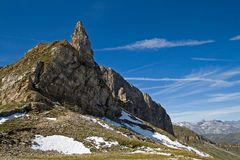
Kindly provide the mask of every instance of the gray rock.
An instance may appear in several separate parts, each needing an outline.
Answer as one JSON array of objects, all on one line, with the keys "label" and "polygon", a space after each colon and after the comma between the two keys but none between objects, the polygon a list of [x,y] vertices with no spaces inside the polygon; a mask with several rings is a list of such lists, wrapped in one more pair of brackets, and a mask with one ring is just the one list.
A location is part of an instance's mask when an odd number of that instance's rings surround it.
[{"label": "gray rock", "polygon": [[161,105],[154,102],[148,94],[144,93],[143,93],[138,89],[132,85],[127,82],[123,77],[111,69],[112,68],[101,67],[101,71],[103,72],[103,76],[105,80],[107,85],[108,85],[112,92],[113,96],[121,100],[124,104],[124,108],[131,113],[136,116],[172,134],[173,134],[173,130],[171,120],[169,116]]},{"label": "gray rock", "polygon": [[93,57],[93,51],[91,47],[91,44],[89,40],[88,36],[84,27],[81,21],[78,21],[75,28],[74,33],[72,35],[72,41],[71,43],[75,49],[79,52],[80,57],[82,58],[89,63],[93,63],[94,62]]},{"label": "gray rock", "polygon": [[79,106],[79,111],[90,114],[98,116],[102,116],[115,117],[120,114],[120,107],[117,102],[112,95],[107,85],[103,83],[99,66],[97,64],[91,65],[86,65],[83,60],[78,58],[78,51],[72,47],[68,42],[61,42],[64,44],[54,47],[52,54],[53,58],[52,62],[48,66],[41,75],[38,85],[39,92],[53,100],[62,103],[66,103],[75,105]]}]

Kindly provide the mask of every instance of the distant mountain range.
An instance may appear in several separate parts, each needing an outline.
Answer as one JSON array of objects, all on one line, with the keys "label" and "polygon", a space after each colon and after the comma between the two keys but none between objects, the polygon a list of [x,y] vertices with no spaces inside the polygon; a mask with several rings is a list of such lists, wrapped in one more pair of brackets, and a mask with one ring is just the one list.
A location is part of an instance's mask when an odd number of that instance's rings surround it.
[{"label": "distant mountain range", "polygon": [[232,145],[236,144],[240,145],[240,133],[230,133],[228,134],[210,134],[202,135],[205,137],[210,140],[219,144],[232,144]]},{"label": "distant mountain range", "polygon": [[231,151],[240,155],[240,121],[225,121],[225,122],[218,120],[206,121],[204,120],[196,123],[186,122],[179,122],[175,124],[175,125],[188,128],[189,129],[201,135],[205,138],[217,144],[221,147],[228,150],[229,151]]},{"label": "distant mountain range", "polygon": [[176,125],[181,126],[183,126],[190,129],[195,132],[201,135],[210,134],[225,134],[236,133],[240,133],[240,120],[238,121],[225,121],[225,122],[218,120],[206,121],[204,120],[196,123],[186,122],[180,122],[176,123]]}]

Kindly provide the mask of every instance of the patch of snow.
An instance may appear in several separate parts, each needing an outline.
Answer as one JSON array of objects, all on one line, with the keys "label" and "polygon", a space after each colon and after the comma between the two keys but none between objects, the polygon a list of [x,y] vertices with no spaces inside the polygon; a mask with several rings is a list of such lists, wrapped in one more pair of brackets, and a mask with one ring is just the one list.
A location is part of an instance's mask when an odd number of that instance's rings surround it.
[{"label": "patch of snow", "polygon": [[125,124],[126,127],[130,129],[136,133],[154,140],[168,147],[175,149],[183,149],[189,151],[194,152],[199,155],[203,157],[209,157],[211,156],[194,148],[189,146],[184,145],[175,140],[175,141],[172,140],[168,137],[157,132],[153,133],[153,132],[142,128],[136,125]]},{"label": "patch of snow", "polygon": [[159,148],[152,148],[143,146],[143,147],[138,148],[136,151],[130,153],[133,154],[140,154],[138,153],[143,154],[157,154],[166,156],[170,156],[173,154],[169,153],[159,152],[162,150]]},{"label": "patch of snow", "polygon": [[66,137],[67,136],[57,135],[47,136],[45,137],[40,135],[36,135],[33,141],[34,143],[31,148],[35,150],[50,151],[56,151],[60,153],[67,154],[89,154],[92,152],[86,147],[85,147],[83,143],[76,141],[72,138]]},{"label": "patch of snow", "polygon": [[55,121],[58,119],[54,118],[47,117],[46,119],[48,120]]},{"label": "patch of snow", "polygon": [[[120,123],[113,121],[112,120],[105,117],[101,118],[108,123],[114,126],[118,127],[122,127],[123,125]],[[129,138],[127,135],[119,131],[115,131],[125,137]]]},{"label": "patch of snow", "polygon": [[173,141],[168,137],[164,135],[160,134],[157,132],[156,132],[151,136],[155,138],[162,143],[162,144],[171,148],[178,149],[183,147],[182,144],[181,144],[177,141]]},{"label": "patch of snow", "polygon": [[87,137],[86,140],[92,142],[97,146],[94,146],[98,149],[103,148],[109,148],[113,146],[119,145],[120,144],[116,141],[107,141],[102,138],[102,137],[93,136],[91,137]]},{"label": "patch of snow", "polygon": [[[105,128],[112,131],[115,130],[107,124],[105,123],[99,122],[101,121],[91,116],[81,115],[81,117],[85,119],[94,123],[96,123],[103,127],[104,128]],[[103,117],[102,120],[103,120],[110,124],[114,126],[118,126],[116,127],[122,126],[121,124],[113,121],[105,117]],[[122,133],[123,132],[117,131],[115,132],[118,133],[126,137],[128,137],[127,135]]]},{"label": "patch of snow", "polygon": [[26,115],[26,113],[15,113],[9,116],[4,117],[0,117],[0,124],[2,124],[7,121],[10,120],[17,118],[22,117]]},{"label": "patch of snow", "polygon": [[180,149],[184,149],[189,151],[194,152],[199,155],[203,157],[209,157],[211,156],[194,148],[189,146],[184,145],[175,140],[176,141],[173,141],[166,136],[158,133],[156,131],[153,136],[154,137],[159,140],[163,142],[163,144],[171,148]]},{"label": "patch of snow", "polygon": [[111,119],[105,117],[101,118],[108,123],[114,126],[119,127],[124,126],[121,124],[116,122],[111,120]]},{"label": "patch of snow", "polygon": [[115,130],[113,128],[108,125],[108,124],[97,121],[98,124],[103,127],[110,130]]},{"label": "patch of snow", "polygon": [[139,124],[143,124],[142,120],[134,116],[133,116],[125,111],[123,110],[122,109],[121,115],[122,116],[118,118],[122,120],[127,120],[131,122]]},{"label": "patch of snow", "polygon": [[145,151],[139,150],[137,150],[130,153],[135,154],[141,153],[142,154],[147,154],[147,152]]},{"label": "patch of snow", "polygon": [[81,117],[89,121],[93,121],[91,122],[96,123],[105,128],[111,130],[115,130],[107,124],[105,123],[99,122],[101,121],[93,117],[89,116],[81,115]]},{"label": "patch of snow", "polygon": [[[171,148],[176,149],[182,149],[193,152],[203,157],[212,157],[206,153],[200,151],[192,147],[184,145],[180,143],[176,140],[174,141],[172,140],[168,137],[157,132],[153,132],[149,130],[141,128],[141,127],[136,124],[136,122],[137,121],[133,121],[135,124],[131,124],[123,122],[119,123],[107,120],[110,123],[115,126],[124,126],[136,133],[148,138],[149,138],[159,143]],[[129,115],[129,114],[124,111],[122,111],[122,115],[120,118],[120,119],[124,120],[132,121],[131,117],[133,117]],[[140,122],[142,122],[141,120]]]}]

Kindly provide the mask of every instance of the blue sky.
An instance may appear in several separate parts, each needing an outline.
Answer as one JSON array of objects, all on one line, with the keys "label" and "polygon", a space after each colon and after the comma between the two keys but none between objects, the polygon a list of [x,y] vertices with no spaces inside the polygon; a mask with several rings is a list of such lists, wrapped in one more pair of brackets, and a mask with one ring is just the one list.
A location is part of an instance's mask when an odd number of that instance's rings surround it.
[{"label": "blue sky", "polygon": [[77,20],[82,20],[90,37],[95,54],[95,59],[99,64],[111,67],[120,73],[131,83],[151,95],[153,99],[162,104],[170,115],[173,121],[198,121],[204,119],[239,120],[240,110],[240,21],[240,0],[194,0],[186,0],[182,1],[176,0],[142,0],[100,1],[94,0],[82,1],[44,0],[37,2],[24,0],[20,1],[0,0],[0,66],[12,63],[24,55],[27,50],[40,42],[48,42],[65,39],[70,40],[70,36]]}]

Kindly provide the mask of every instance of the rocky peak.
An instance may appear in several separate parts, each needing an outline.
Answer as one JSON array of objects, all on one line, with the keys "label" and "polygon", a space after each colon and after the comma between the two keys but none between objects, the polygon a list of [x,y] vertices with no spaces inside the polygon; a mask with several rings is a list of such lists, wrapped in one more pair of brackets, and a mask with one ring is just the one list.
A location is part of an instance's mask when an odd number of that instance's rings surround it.
[{"label": "rocky peak", "polygon": [[71,43],[73,47],[77,50],[78,50],[80,57],[81,57],[88,62],[92,63],[93,61],[93,52],[91,47],[91,43],[90,42],[86,31],[81,21],[78,21],[76,25],[75,29],[71,37],[72,38],[72,42]]},{"label": "rocky peak", "polygon": [[161,105],[154,102],[148,95],[144,95],[141,91],[127,82],[116,72],[109,68],[102,67],[100,68],[93,58],[93,52],[86,31],[81,22],[78,22],[72,36],[72,42],[62,41],[58,41],[51,43],[46,43],[40,44],[30,50],[17,62],[4,68],[0,69],[0,106],[19,103],[24,104],[30,103],[32,109],[36,108],[40,110],[51,109],[57,102],[75,112],[84,113],[102,117],[102,116],[114,119],[119,117],[123,108],[135,116],[144,120],[172,134],[173,134],[171,119]]}]

